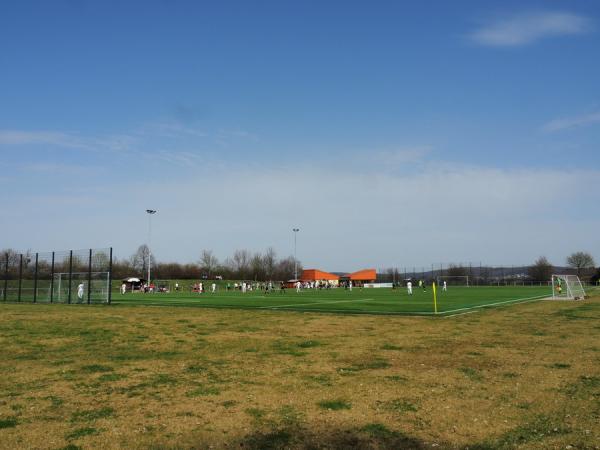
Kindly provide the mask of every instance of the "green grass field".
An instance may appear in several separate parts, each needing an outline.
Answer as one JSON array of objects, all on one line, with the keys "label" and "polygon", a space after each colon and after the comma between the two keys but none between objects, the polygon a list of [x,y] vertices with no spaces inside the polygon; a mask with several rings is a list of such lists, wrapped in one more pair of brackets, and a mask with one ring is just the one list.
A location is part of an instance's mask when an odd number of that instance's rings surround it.
[{"label": "green grass field", "polygon": [[[267,294],[261,291],[245,292],[221,290],[214,294],[210,293],[197,294],[188,292],[143,294],[141,293],[113,294],[113,305],[192,306],[218,308],[233,308],[344,313],[435,315],[432,288],[428,287],[426,293],[416,287],[412,296],[408,295],[406,289],[363,289],[355,288],[351,291],[342,289],[322,290],[303,290],[298,293],[293,289],[288,289],[284,292],[277,291]],[[438,291],[437,302],[438,314],[443,315],[461,314],[481,308],[493,307],[537,300],[552,295],[548,287],[513,286],[486,287],[457,287],[451,286],[446,293]]]}]

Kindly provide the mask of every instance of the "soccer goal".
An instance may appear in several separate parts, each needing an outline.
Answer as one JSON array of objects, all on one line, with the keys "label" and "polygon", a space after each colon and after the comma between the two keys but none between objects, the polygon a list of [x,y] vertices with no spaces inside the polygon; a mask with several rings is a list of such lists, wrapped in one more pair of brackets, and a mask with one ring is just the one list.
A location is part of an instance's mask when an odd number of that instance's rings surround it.
[{"label": "soccer goal", "polygon": [[167,293],[171,292],[171,281],[169,280],[155,280],[153,283],[155,287],[155,292],[163,293]]},{"label": "soccer goal", "polygon": [[579,277],[575,275],[552,275],[552,299],[560,299],[577,300],[585,298],[585,291]]},{"label": "soccer goal", "polygon": [[443,286],[444,281],[446,281],[447,285],[460,286],[470,286],[469,276],[438,276],[437,279],[437,286]]},{"label": "soccer goal", "polygon": [[[52,299],[53,302],[64,303],[70,302],[75,303],[80,302],[89,303],[108,303],[110,286],[110,272],[72,272],[70,278],[68,272],[55,273],[53,282],[48,294],[48,300]],[[83,285],[83,298],[80,299],[78,295],[79,285]]]}]

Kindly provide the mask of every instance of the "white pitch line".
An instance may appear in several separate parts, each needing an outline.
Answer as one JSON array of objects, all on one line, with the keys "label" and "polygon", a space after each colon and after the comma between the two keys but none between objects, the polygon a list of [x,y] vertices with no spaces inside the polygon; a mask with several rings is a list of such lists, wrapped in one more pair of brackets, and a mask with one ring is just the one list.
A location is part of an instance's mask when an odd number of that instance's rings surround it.
[{"label": "white pitch line", "polygon": [[303,306],[318,305],[327,304],[344,303],[364,301],[375,300],[371,298],[365,298],[367,299],[344,300],[339,301],[319,302],[315,302],[300,304],[297,303],[293,304],[283,305],[271,306],[267,306],[259,307],[259,309],[273,309],[290,307]]},{"label": "white pitch line", "polygon": [[464,315],[471,314],[479,312],[479,310],[475,310],[473,311],[468,311],[455,314],[448,315],[444,315],[441,317],[446,318],[447,318],[459,316]]},{"label": "white pitch line", "polygon": [[454,312],[461,311],[467,311],[475,309],[479,309],[488,307],[517,302],[525,303],[529,301],[533,301],[540,300],[548,296],[543,294],[543,296],[539,296],[523,298],[504,301],[475,306],[471,307],[455,309],[453,310],[445,311],[441,314],[447,315]]}]

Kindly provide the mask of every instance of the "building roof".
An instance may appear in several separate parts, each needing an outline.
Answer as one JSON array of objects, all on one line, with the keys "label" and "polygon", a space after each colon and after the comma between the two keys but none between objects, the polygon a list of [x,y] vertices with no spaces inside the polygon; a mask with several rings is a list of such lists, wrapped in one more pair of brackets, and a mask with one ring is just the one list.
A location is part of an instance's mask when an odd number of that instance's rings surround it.
[{"label": "building roof", "polygon": [[339,280],[339,276],[331,273],[326,272],[316,269],[304,269],[300,278],[303,281],[331,280]]},{"label": "building roof", "polygon": [[362,269],[364,270],[357,271],[352,273],[347,276],[350,280],[365,281],[369,281],[376,280],[377,276],[376,273],[376,269]]}]

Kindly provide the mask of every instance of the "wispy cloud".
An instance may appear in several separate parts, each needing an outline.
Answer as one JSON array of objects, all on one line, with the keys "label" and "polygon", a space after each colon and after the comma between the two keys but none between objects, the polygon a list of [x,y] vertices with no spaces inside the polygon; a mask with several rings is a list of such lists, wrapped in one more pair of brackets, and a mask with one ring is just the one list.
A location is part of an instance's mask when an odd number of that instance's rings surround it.
[{"label": "wispy cloud", "polygon": [[387,164],[396,165],[415,163],[422,162],[432,149],[430,146],[416,146],[412,147],[401,148],[394,150],[387,150],[376,152],[370,156]]},{"label": "wispy cloud", "polygon": [[51,131],[32,131],[10,130],[0,130],[0,145],[52,145],[69,148],[89,148],[89,142],[85,139],[73,134],[63,132]]},{"label": "wispy cloud", "polygon": [[526,45],[550,37],[582,34],[588,32],[592,29],[592,22],[588,18],[568,12],[537,12],[517,15],[497,20],[486,24],[471,34],[470,39],[479,45],[505,47]]},{"label": "wispy cloud", "polygon": [[577,128],[595,124],[600,124],[600,112],[595,112],[587,114],[572,117],[568,117],[551,120],[542,126],[542,130],[546,132],[553,132]]},{"label": "wispy cloud", "polygon": [[43,148],[95,152],[100,154],[109,152],[116,154],[120,157],[127,156],[140,159],[157,160],[173,165],[192,166],[207,162],[207,158],[214,157],[218,148],[255,144],[260,141],[257,135],[240,129],[228,130],[221,129],[208,132],[195,125],[189,125],[172,121],[150,122],[120,134],[106,134],[86,135],[66,131],[28,130],[0,130],[0,147],[30,147],[34,149]]},{"label": "wispy cloud", "polygon": [[154,122],[146,124],[136,130],[135,129],[135,134],[141,136],[157,136],[171,138],[176,138],[184,136],[189,136],[202,138],[210,136],[207,132],[194,126],[185,125],[179,122],[171,121],[161,121],[159,122]]}]

